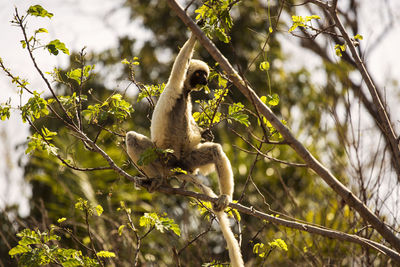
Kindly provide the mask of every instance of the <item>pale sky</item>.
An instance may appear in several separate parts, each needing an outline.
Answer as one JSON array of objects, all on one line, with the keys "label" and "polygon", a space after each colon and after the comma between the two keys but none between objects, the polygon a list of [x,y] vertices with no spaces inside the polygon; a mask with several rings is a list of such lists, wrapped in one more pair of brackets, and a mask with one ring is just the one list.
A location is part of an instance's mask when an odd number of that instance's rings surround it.
[{"label": "pale sky", "polygon": [[[128,34],[143,39],[149,38],[149,34],[139,28],[138,23],[129,23],[128,10],[112,10],[116,7],[119,7],[122,0],[87,0],[83,1],[73,0],[32,1],[28,0],[2,0],[0,4],[0,56],[3,60],[5,65],[15,74],[28,79],[33,90],[44,91],[44,87],[33,67],[26,53],[22,48],[19,41],[22,39],[20,29],[10,25],[15,6],[21,15],[30,5],[39,4],[55,15],[52,19],[44,18],[29,18],[30,30],[41,27],[49,29],[48,40],[59,39],[72,51],[76,51],[86,46],[88,51],[99,51],[116,46],[118,37]],[[393,12],[394,20],[392,29],[370,56],[367,63],[376,80],[382,85],[390,78],[398,78],[400,71],[400,53],[398,46],[400,39],[400,5],[400,1],[390,0],[391,11],[379,9],[379,1],[367,0],[368,4],[362,11],[362,16],[365,20],[360,32],[364,37],[364,47],[369,47],[379,33],[385,21],[387,12]],[[0,157],[7,159],[0,162],[0,184],[5,185],[0,187],[0,208],[4,207],[4,202],[12,203],[17,202],[21,203],[21,214],[27,214],[27,199],[31,190],[23,183],[22,172],[17,163],[25,148],[20,148],[17,154],[14,149],[16,145],[25,141],[28,134],[28,126],[22,123],[17,112],[14,113],[9,121],[0,121]],[[37,58],[41,67],[46,71],[51,71],[54,66],[62,67],[69,61],[66,55],[53,56],[44,50],[37,53]],[[0,73],[0,86],[2,94],[0,94],[0,104],[11,98],[14,106],[18,105],[20,100],[11,84],[9,79],[2,73]],[[292,60],[294,66],[301,67],[309,62],[308,56],[299,57],[297,52],[295,43],[288,37],[289,42],[284,46],[288,53],[293,55]],[[380,10],[371,14],[371,10]],[[396,118],[400,119],[400,113]],[[391,92],[398,95],[398,92]]]}]

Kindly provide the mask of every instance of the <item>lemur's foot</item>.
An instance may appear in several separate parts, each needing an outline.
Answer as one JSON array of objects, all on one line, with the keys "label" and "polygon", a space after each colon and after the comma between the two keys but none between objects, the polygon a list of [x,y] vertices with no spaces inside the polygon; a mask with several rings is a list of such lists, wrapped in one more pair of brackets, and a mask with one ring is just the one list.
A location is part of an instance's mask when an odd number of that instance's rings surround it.
[{"label": "lemur's foot", "polygon": [[213,210],[217,212],[225,210],[228,205],[229,205],[230,201],[230,197],[227,195],[225,194],[223,194],[219,196],[217,202],[215,203],[213,203]]},{"label": "lemur's foot", "polygon": [[145,181],[142,182],[143,186],[147,189],[149,193],[153,193],[155,191],[164,184],[164,182],[162,178],[150,178]]},{"label": "lemur's foot", "polygon": [[209,141],[207,142],[212,142],[214,140],[214,136],[210,129],[207,129],[205,130],[201,133],[202,141],[206,142]]}]

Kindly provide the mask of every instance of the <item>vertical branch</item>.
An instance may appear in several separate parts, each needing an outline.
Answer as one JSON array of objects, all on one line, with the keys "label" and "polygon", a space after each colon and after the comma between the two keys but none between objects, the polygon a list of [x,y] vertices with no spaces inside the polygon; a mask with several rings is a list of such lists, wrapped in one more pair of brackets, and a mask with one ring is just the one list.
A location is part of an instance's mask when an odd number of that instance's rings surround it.
[{"label": "vertical branch", "polygon": [[94,240],[92,235],[91,233],[89,221],[89,214],[88,207],[85,207],[85,221],[87,229],[88,234],[90,239],[91,245],[91,247],[100,265],[104,267],[104,264],[100,258],[97,254],[97,251],[94,244]]},{"label": "vertical branch", "polygon": [[399,182],[400,180],[400,154],[399,143],[389,117],[380,97],[375,84],[372,79],[363,62],[360,57],[354,44],[346,30],[338,15],[337,10],[337,1],[333,1],[332,5],[325,4],[315,0],[311,0],[311,2],[317,5],[321,8],[328,13],[331,18],[340,32],[342,37],[345,41],[348,46],[356,67],[363,79],[369,91],[372,98],[372,101],[375,106],[377,110],[378,116],[376,119],[378,119],[378,125],[381,129],[387,140],[393,157],[392,161],[393,165],[398,177]]}]

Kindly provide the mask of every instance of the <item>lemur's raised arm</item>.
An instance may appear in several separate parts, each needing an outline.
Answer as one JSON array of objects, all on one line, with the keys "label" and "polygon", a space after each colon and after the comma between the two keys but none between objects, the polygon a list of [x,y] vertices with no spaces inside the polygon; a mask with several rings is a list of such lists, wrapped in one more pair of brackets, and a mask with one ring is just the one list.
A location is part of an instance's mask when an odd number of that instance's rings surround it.
[{"label": "lemur's raised arm", "polygon": [[209,172],[211,167],[215,167],[218,174],[220,191],[219,202],[214,208],[224,236],[227,242],[232,266],[237,267],[244,266],[239,246],[229,226],[229,221],[223,210],[232,199],[234,185],[232,169],[229,160],[223,151],[220,144],[209,142],[201,143],[201,132],[192,115],[192,106],[190,94],[193,90],[198,90],[208,83],[209,68],[207,64],[199,60],[191,60],[196,41],[195,36],[191,35],[178,54],[173,65],[169,79],[159,99],[153,112],[151,124],[151,139],[132,131],[127,133],[126,140],[127,152],[133,161],[137,162],[141,154],[149,147],[154,147],[173,150],[173,159],[164,160],[156,160],[144,167],[142,171],[149,177],[164,178],[177,175],[170,170],[179,167],[189,172],[192,181],[197,185],[201,185],[203,191],[209,195],[214,197],[213,191],[202,185],[193,175],[199,170]]}]

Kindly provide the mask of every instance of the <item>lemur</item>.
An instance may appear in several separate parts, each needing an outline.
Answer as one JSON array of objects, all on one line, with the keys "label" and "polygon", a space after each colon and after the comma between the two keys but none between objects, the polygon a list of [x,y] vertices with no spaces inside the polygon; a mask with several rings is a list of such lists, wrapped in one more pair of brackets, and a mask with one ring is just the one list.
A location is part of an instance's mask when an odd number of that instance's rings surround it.
[{"label": "lemur", "polygon": [[156,104],[151,121],[151,139],[133,131],[128,132],[126,136],[126,143],[128,155],[136,164],[141,154],[147,149],[153,147],[173,150],[172,155],[165,160],[156,160],[143,167],[142,171],[150,178],[161,178],[173,176],[172,168],[179,167],[189,172],[189,175],[180,175],[184,180],[188,180],[201,187],[204,193],[212,197],[216,196],[211,189],[205,186],[193,175],[199,170],[206,175],[214,166],[218,174],[220,193],[219,200],[213,209],[219,221],[223,234],[228,245],[229,256],[233,267],[244,266],[239,246],[229,226],[229,221],[224,210],[232,199],[234,185],[232,168],[229,160],[223,151],[220,144],[209,142],[201,143],[203,131],[197,125],[192,115],[191,91],[200,90],[207,82],[210,67],[204,62],[199,60],[191,59],[196,41],[196,37],[192,34],[188,41],[183,46],[175,59],[170,76],[164,90]]}]

